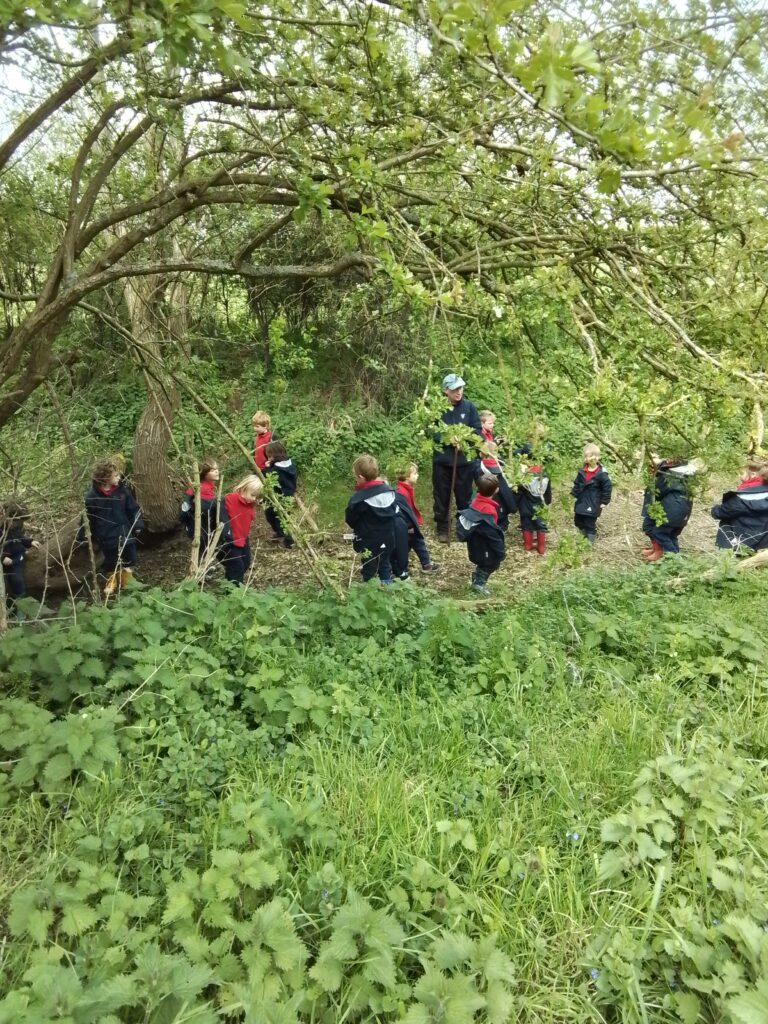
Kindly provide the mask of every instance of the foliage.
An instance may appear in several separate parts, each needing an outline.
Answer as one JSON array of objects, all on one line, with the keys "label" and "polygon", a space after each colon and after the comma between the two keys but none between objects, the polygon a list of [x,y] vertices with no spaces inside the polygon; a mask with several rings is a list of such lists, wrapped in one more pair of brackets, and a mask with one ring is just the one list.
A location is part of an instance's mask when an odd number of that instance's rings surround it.
[{"label": "foliage", "polygon": [[0,702],[2,908],[12,940],[4,958],[0,1022],[195,1020],[448,1022],[622,1018],[692,1021],[697,1014],[742,1023],[761,1001],[765,893],[763,783],[768,731],[754,682],[768,655],[760,613],[767,582],[724,574],[702,584],[696,564],[678,569],[673,599],[664,585],[666,566],[653,576],[592,573],[525,595],[518,606],[477,615],[409,589],[353,588],[344,606],[328,595],[134,591],[112,609],[78,609],[76,622],[12,629],[0,649],[6,695]]}]

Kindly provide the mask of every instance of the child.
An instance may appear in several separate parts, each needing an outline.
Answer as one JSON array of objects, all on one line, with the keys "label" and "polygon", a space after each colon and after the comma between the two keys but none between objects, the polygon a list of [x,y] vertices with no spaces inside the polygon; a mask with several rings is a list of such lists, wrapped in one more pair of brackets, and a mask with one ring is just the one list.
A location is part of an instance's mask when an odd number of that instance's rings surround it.
[{"label": "child", "polygon": [[[695,464],[674,458],[663,460],[654,455],[655,480],[652,486],[645,490],[642,510],[643,518],[643,530],[651,541],[651,547],[641,552],[648,562],[660,560],[665,553],[680,553],[678,539],[689,519],[692,509],[691,480],[696,471]],[[652,504],[661,505],[664,521],[659,525],[649,513]]]},{"label": "child", "polygon": [[541,555],[545,555],[547,526],[545,520],[537,510],[551,504],[552,498],[550,481],[540,464],[525,467],[524,477],[517,489],[517,500],[525,552],[534,551],[534,531],[536,535],[536,551]]},{"label": "child", "polygon": [[489,469],[495,469],[500,467],[500,463],[496,456],[500,445],[504,443],[504,439],[500,437],[495,437],[493,433],[495,422],[495,416],[493,412],[489,410],[484,410],[479,413],[481,425],[481,431],[485,449],[488,453],[481,457],[481,465]]},{"label": "child", "polygon": [[487,585],[490,575],[498,568],[505,557],[505,539],[503,531],[498,524],[498,507],[493,498],[499,488],[498,480],[490,474],[482,474],[476,482],[477,493],[468,509],[459,512],[457,518],[457,537],[466,542],[469,560],[476,566],[471,581],[471,588],[487,598],[491,593]]},{"label": "child", "polygon": [[768,460],[749,460],[741,475],[741,482],[734,491],[725,492],[721,504],[712,507],[711,516],[719,521],[716,542],[718,548],[737,550],[743,547],[756,551],[768,549]]},{"label": "child", "polygon": [[407,468],[397,472],[396,499],[402,523],[399,533],[396,554],[395,572],[401,576],[408,571],[408,557],[411,550],[415,552],[424,573],[433,573],[439,571],[440,566],[432,562],[422,531],[423,517],[415,502],[414,487],[419,478],[418,467],[411,463]]},{"label": "child", "polygon": [[[200,493],[200,523],[199,556],[200,562],[204,559],[210,540],[216,529],[218,517],[217,513],[216,488],[220,474],[216,461],[206,460],[199,467]],[[181,506],[181,521],[190,539],[194,540],[195,526],[195,489],[190,487],[186,491]]]},{"label": "child", "polygon": [[2,519],[0,523],[0,537],[2,552],[3,571],[7,603],[12,607],[16,600],[26,596],[24,570],[25,552],[31,548],[38,548],[40,543],[25,535],[24,522],[29,516],[28,511],[17,502],[9,502],[2,511]]},{"label": "child", "polygon": [[356,552],[370,552],[360,567],[362,578],[365,583],[377,574],[383,586],[393,584],[392,569],[392,558],[395,551],[395,517],[399,514],[395,494],[391,487],[378,476],[378,464],[371,455],[362,455],[353,462],[352,471],[355,481],[355,492],[349,500],[345,514],[345,520],[355,534],[353,545]]},{"label": "child", "polygon": [[84,499],[92,538],[99,546],[103,556],[102,571],[107,577],[104,595],[109,596],[115,589],[126,585],[131,576],[137,560],[135,537],[144,527],[141,511],[134,497],[121,478],[121,467],[114,460],[102,460],[94,466],[92,484]]},{"label": "child", "polygon": [[[265,475],[274,477],[276,481],[275,493],[283,497],[292,497],[295,493],[297,485],[297,470],[289,457],[283,444],[278,441],[271,441],[264,447],[265,465]],[[291,548],[294,543],[293,538],[284,530],[278,512],[271,506],[266,506],[265,511],[265,516],[274,533],[273,540],[281,542],[285,548]]]},{"label": "child", "polygon": [[238,585],[242,585],[245,575],[251,564],[252,559],[249,538],[250,529],[255,515],[256,504],[263,491],[263,482],[254,475],[248,475],[237,484],[233,491],[226,494],[222,503],[222,519],[224,528],[222,533],[218,557],[224,566],[226,580]]},{"label": "child", "polygon": [[612,483],[607,473],[599,462],[600,450],[596,444],[590,443],[583,448],[584,465],[577,473],[571,492],[572,496],[576,499],[574,509],[574,524],[590,544],[594,544],[597,534],[597,522],[602,510],[611,500]]},{"label": "child", "polygon": [[259,410],[252,417],[252,422],[255,434],[254,439],[254,461],[259,471],[263,473],[266,467],[265,447],[272,440],[271,423],[270,417],[266,412]]}]

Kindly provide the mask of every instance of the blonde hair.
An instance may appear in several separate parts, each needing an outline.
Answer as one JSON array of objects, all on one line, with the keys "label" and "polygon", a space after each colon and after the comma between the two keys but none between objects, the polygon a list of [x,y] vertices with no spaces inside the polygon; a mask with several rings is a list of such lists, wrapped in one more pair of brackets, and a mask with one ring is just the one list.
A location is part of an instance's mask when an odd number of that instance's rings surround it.
[{"label": "blonde hair", "polygon": [[761,477],[764,483],[768,483],[768,459],[754,459],[754,458],[747,461],[745,468],[752,475]]},{"label": "blonde hair", "polygon": [[369,455],[362,455],[355,459],[352,465],[352,472],[355,477],[361,477],[366,481],[372,481],[378,477],[378,464],[375,458]]},{"label": "blonde hair", "polygon": [[252,423],[254,427],[261,426],[269,428],[271,424],[271,420],[269,414],[261,410],[254,412],[252,419]]},{"label": "blonde hair", "polygon": [[592,456],[594,456],[599,459],[600,455],[600,449],[598,445],[594,443],[589,443],[584,446],[582,454],[585,460]]},{"label": "blonde hair", "polygon": [[418,471],[418,467],[416,463],[410,463],[403,467],[397,470],[395,474],[397,481],[406,481],[414,470]]},{"label": "blonde hair", "polygon": [[483,410],[479,412],[479,417],[481,421],[491,418],[495,419],[495,415],[492,411],[488,410]]},{"label": "blonde hair", "polygon": [[234,492],[242,495],[251,494],[257,498],[260,497],[263,491],[263,484],[260,478],[253,474],[250,474],[241,479],[234,488]]}]

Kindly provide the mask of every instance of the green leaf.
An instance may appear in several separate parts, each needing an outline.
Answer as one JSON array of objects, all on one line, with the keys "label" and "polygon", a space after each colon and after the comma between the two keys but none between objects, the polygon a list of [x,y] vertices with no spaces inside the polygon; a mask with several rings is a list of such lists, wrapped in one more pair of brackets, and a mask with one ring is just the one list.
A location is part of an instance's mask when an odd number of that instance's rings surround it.
[{"label": "green leaf", "polygon": [[84,903],[78,902],[69,905],[64,909],[60,923],[61,930],[67,935],[76,936],[81,935],[96,924],[99,918],[96,911]]},{"label": "green leaf", "polygon": [[756,989],[739,995],[727,1001],[727,1006],[734,1019],[739,1024],[768,1024],[768,981],[762,980]]},{"label": "green leaf", "polygon": [[610,195],[616,192],[619,188],[621,184],[621,175],[619,170],[614,167],[610,167],[602,169],[598,177],[597,189],[601,194]]},{"label": "green leaf", "polygon": [[700,1001],[698,997],[692,993],[683,992],[674,994],[674,1003],[679,1016],[683,1024],[694,1024],[698,1019],[700,1011]]},{"label": "green leaf", "polygon": [[69,753],[61,752],[53,756],[47,763],[43,773],[46,780],[50,782],[61,782],[69,777],[74,768],[74,764],[72,758]]}]

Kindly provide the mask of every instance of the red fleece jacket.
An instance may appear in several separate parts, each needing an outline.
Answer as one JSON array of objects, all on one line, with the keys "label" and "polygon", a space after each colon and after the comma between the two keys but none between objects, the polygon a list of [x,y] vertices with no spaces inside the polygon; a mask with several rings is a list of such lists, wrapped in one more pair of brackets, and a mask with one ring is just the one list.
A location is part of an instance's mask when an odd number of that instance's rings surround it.
[{"label": "red fleece jacket", "polygon": [[[493,468],[499,465],[497,459],[493,456],[489,454],[482,457],[481,461],[483,465],[488,467]],[[486,429],[482,429],[482,436],[485,442],[492,444],[495,443],[492,431]]]},{"label": "red fleece jacket", "polygon": [[224,502],[227,515],[229,519],[231,533],[234,546],[242,548],[246,544],[255,514],[255,503],[249,503],[237,492],[231,492],[225,496]]},{"label": "red fleece jacket", "polygon": [[[214,483],[209,481],[202,481],[200,485],[200,492],[201,500],[214,500],[216,492],[216,487]],[[195,493],[194,488],[188,488],[186,492],[187,495],[191,496]]]},{"label": "red fleece jacket", "polygon": [[423,517],[415,503],[414,490],[413,486],[405,481],[398,481],[396,489],[397,493],[405,497],[408,504],[415,516],[418,524],[422,525],[423,521]]},{"label": "red fleece jacket", "polygon": [[477,494],[471,503],[471,508],[483,514],[488,514],[493,517],[494,523],[498,523],[498,506],[492,498]]},{"label": "red fleece jacket", "polygon": [[254,461],[259,470],[263,473],[266,467],[266,457],[264,452],[264,448],[272,440],[272,433],[269,431],[259,435],[255,435],[254,444]]}]

